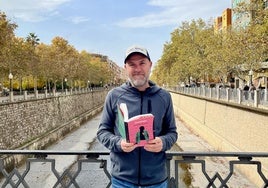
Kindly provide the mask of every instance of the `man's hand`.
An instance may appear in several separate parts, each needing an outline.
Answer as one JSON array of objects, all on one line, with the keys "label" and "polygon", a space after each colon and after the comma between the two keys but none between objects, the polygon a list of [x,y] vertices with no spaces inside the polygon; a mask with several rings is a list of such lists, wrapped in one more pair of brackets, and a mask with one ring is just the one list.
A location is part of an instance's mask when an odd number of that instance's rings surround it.
[{"label": "man's hand", "polygon": [[130,152],[134,150],[137,146],[136,144],[132,143],[125,142],[127,141],[124,139],[121,141],[121,147],[124,152]]},{"label": "man's hand", "polygon": [[155,137],[155,139],[151,140],[148,141],[148,142],[144,147],[145,150],[151,152],[159,152],[161,151],[163,147],[163,143],[161,139],[159,137]]}]

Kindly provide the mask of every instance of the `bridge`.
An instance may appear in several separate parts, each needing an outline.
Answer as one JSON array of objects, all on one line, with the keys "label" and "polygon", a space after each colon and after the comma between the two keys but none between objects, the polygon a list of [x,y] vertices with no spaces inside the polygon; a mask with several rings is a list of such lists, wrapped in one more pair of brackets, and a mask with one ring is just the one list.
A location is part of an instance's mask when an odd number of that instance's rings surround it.
[{"label": "bridge", "polygon": [[[2,177],[5,183],[1,186],[18,187],[29,187],[26,180],[27,174],[31,172],[30,164],[34,162],[47,162],[51,164],[51,172],[56,177],[53,187],[80,187],[78,178],[84,163],[98,163],[108,179],[106,187],[110,187],[110,176],[105,156],[109,155],[109,151],[56,151],[44,150],[48,145],[60,139],[69,132],[76,129],[83,123],[101,111],[103,101],[108,90],[104,90],[88,91],[84,90],[76,93],[63,93],[59,95],[54,95],[42,97],[16,101],[11,102],[6,101],[0,105],[1,119],[6,118],[1,126],[2,139],[1,137],[1,155],[0,168]],[[169,168],[169,187],[178,187],[181,179],[192,176],[185,176],[189,171],[190,165],[195,164],[199,165],[204,178],[207,182],[206,187],[229,187],[238,166],[252,166],[259,178],[255,182],[257,187],[268,187],[268,182],[266,174],[267,165],[264,161],[268,158],[268,153],[262,151],[246,152],[234,150],[226,152],[215,151],[211,152],[193,151],[171,151],[167,152],[168,159],[167,163]],[[77,162],[78,166],[77,170],[72,174],[69,168],[59,174],[55,168],[55,160],[50,158],[57,155],[72,156],[79,156]],[[172,93],[176,112],[183,112],[178,107],[178,101],[181,101],[175,95],[182,97],[189,97],[193,101],[197,100],[214,102],[218,105],[222,102],[226,107],[226,102],[232,101],[216,97],[216,101],[210,97],[206,99],[204,94],[200,95],[201,91],[196,91],[197,97],[185,92],[177,91]],[[208,159],[214,157],[227,159],[227,173],[222,174],[213,168],[213,173],[208,172],[207,158]],[[237,110],[239,104],[243,110],[253,111],[256,110],[256,116],[260,115],[267,118],[267,112],[264,105],[257,107],[253,103],[252,107],[238,102],[238,104],[230,104],[230,106],[234,105]],[[42,131],[37,131],[40,127],[34,127],[35,123],[42,123],[35,117],[39,117],[44,121],[44,118],[47,122],[43,122],[44,127]],[[17,171],[17,166],[22,162],[26,162],[27,166],[26,170],[21,173]],[[185,109],[185,113],[181,115],[191,122],[194,121],[186,115],[187,109]],[[26,119],[25,122],[30,122],[33,124],[23,124],[22,119]],[[20,118],[18,114],[24,112],[25,116]],[[197,123],[194,123],[193,130],[198,131],[195,127]],[[45,109],[48,115],[42,115]],[[14,127],[20,130],[14,132]],[[185,173],[180,173],[183,168]],[[15,176],[18,181],[13,181]],[[8,135],[13,131],[14,135]],[[24,135],[25,129],[28,135]],[[6,150],[11,147],[13,150]],[[16,120],[21,123],[16,124]],[[12,128],[8,125],[14,125]],[[78,102],[83,98],[82,102]],[[5,132],[2,127],[5,127]],[[28,127],[23,129],[24,126]]]}]

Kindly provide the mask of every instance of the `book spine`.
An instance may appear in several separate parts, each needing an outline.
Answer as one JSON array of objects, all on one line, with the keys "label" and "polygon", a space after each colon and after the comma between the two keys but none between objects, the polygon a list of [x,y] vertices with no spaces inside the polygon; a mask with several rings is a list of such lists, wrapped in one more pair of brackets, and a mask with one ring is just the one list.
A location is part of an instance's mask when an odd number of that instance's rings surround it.
[{"label": "book spine", "polygon": [[[148,113],[151,113],[152,111],[152,106],[150,98],[148,101]],[[155,138],[155,123],[154,122],[156,121],[153,121],[153,138]]]},{"label": "book spine", "polygon": [[128,127],[128,123],[126,122],[124,122],[125,128],[126,141],[129,142],[130,142],[129,137]]}]

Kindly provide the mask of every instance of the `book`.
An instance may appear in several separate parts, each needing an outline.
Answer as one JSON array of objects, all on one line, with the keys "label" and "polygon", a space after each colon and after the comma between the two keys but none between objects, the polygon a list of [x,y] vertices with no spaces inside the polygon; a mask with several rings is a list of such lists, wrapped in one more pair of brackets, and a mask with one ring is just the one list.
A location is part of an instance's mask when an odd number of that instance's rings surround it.
[{"label": "book", "polygon": [[154,139],[154,132],[153,128],[154,118],[153,114],[150,113],[138,115],[130,118],[129,117],[127,106],[125,103],[121,103],[118,107],[118,128],[122,138],[126,139],[127,142],[135,143],[139,146],[143,146],[150,140]]}]

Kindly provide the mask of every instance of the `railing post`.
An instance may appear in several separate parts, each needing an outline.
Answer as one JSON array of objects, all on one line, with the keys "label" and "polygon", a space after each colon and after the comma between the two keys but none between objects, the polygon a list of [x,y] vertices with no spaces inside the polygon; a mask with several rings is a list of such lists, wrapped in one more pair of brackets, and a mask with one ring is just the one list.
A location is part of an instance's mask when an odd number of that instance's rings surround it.
[{"label": "railing post", "polygon": [[14,98],[13,91],[10,91],[10,102],[13,102],[14,100]]},{"label": "railing post", "polygon": [[45,90],[45,98],[49,97],[48,96],[48,92],[46,88]]},{"label": "railing post", "polygon": [[242,100],[242,93],[241,89],[237,88],[238,93],[237,91],[238,98],[238,102],[237,100],[238,104],[241,104]]},{"label": "railing post", "polygon": [[267,85],[268,83],[268,79],[266,75],[263,79],[264,79],[264,87],[265,85],[264,92],[264,102],[267,102],[268,100],[268,95],[267,91],[268,91]]},{"label": "railing post", "polygon": [[219,100],[220,98],[220,88],[218,88],[216,89],[217,93],[216,99]]},{"label": "railing post", "polygon": [[266,89],[268,88],[264,89],[264,102],[267,102],[268,100],[268,91],[267,93],[268,89]]},{"label": "railing post", "polygon": [[53,92],[53,96],[56,96],[56,89],[54,87],[52,91]]},{"label": "railing post", "polygon": [[36,89],[34,93],[35,98],[38,99],[38,90]]},{"label": "railing post", "polygon": [[226,88],[226,101],[229,102],[230,98],[230,89],[228,88]]},{"label": "railing post", "polygon": [[24,100],[27,100],[27,91],[24,91]]},{"label": "railing post", "polygon": [[212,96],[212,88],[209,88],[209,97],[211,100]]},{"label": "railing post", "polygon": [[260,103],[260,90],[258,89],[256,90],[254,90],[254,107],[258,107],[258,106]]}]

